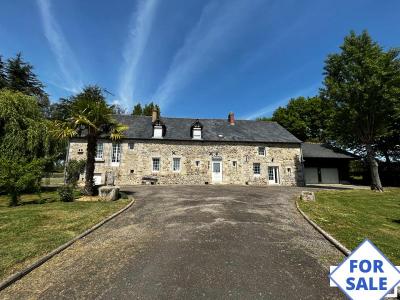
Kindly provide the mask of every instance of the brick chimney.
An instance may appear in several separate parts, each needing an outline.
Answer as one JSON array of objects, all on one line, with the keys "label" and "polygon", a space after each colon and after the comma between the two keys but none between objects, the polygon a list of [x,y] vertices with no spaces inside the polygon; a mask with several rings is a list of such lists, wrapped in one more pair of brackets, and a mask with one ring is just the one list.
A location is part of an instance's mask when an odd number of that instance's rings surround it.
[{"label": "brick chimney", "polygon": [[155,108],[153,108],[152,113],[152,123],[154,123],[158,118],[158,110]]},{"label": "brick chimney", "polygon": [[235,120],[233,111],[232,113],[231,111],[228,115],[228,121],[230,125],[235,125]]}]

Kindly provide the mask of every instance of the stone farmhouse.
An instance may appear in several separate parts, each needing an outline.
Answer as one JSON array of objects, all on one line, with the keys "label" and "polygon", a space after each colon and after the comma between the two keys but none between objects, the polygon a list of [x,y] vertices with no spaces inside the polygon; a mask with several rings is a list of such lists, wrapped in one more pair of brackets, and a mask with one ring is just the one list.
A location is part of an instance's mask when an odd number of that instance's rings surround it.
[{"label": "stone farmhouse", "polygon": [[[154,184],[237,184],[260,185],[281,185],[292,186],[304,184],[301,141],[294,136],[276,122],[241,120],[235,120],[233,112],[229,114],[228,119],[205,119],[171,118],[158,117],[155,111],[152,116],[115,115],[115,119],[129,127],[123,139],[118,142],[113,142],[107,139],[98,140],[95,168],[95,184],[104,184],[110,177],[116,185],[135,185],[147,183]],[[76,137],[70,140],[67,159],[86,159],[86,144],[83,138]]]}]

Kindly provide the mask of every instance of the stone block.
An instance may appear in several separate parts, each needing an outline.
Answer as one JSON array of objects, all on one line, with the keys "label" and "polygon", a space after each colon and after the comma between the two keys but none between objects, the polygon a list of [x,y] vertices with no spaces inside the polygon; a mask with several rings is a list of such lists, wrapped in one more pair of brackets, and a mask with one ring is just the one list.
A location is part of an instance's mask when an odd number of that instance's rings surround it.
[{"label": "stone block", "polygon": [[103,186],[99,188],[99,196],[102,201],[114,201],[118,199],[119,197],[119,187],[115,186]]},{"label": "stone block", "polygon": [[301,194],[301,199],[304,201],[315,201],[315,196],[314,192],[306,191],[302,191]]}]

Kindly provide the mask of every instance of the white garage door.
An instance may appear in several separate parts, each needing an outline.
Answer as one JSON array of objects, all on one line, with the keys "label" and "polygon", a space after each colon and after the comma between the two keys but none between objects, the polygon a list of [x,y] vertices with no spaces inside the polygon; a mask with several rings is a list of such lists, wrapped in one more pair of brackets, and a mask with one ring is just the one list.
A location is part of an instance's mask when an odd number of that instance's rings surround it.
[{"label": "white garage door", "polygon": [[314,184],[318,183],[318,169],[316,168],[305,168],[305,180],[306,184]]},{"label": "white garage door", "polygon": [[321,168],[321,179],[322,183],[339,183],[338,169],[336,168]]}]

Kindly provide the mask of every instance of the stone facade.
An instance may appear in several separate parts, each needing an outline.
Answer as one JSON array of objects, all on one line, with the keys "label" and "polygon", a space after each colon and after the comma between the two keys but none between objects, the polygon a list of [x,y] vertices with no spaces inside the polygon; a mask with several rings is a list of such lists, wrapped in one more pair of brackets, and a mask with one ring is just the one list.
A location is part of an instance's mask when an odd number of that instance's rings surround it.
[{"label": "stone facade", "polygon": [[[196,141],[181,141],[155,140],[124,140],[120,142],[121,148],[120,163],[111,163],[112,144],[109,140],[98,141],[103,144],[103,159],[96,161],[95,175],[104,185],[106,178],[106,173],[111,171],[114,176],[116,185],[134,185],[141,184],[144,176],[155,178],[157,184],[213,184],[212,165],[214,161],[220,161],[222,165],[222,184],[250,184],[267,185],[276,183],[269,180],[268,173],[270,167],[277,167],[278,184],[290,186],[303,185],[303,174],[300,159],[301,155],[300,144],[253,143],[214,142]],[[68,159],[86,159],[86,144],[83,140],[75,139],[70,141]],[[153,158],[160,158],[160,168],[158,172],[153,172]],[[180,171],[173,171],[173,158],[180,158]],[[254,174],[253,163],[260,164],[260,174]],[[258,147],[265,147],[265,155],[260,155]]]}]

